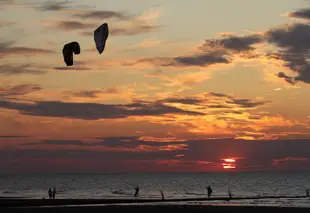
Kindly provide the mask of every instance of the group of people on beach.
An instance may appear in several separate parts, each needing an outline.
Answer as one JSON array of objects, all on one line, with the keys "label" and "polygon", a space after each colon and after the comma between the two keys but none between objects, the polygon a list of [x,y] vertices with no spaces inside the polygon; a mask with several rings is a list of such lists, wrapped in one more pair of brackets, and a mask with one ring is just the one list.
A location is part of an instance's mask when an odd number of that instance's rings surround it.
[{"label": "group of people on beach", "polygon": [[55,199],[56,193],[56,188],[53,189],[53,191],[50,187],[48,191],[49,199]]},{"label": "group of people on beach", "polygon": [[[211,195],[213,191],[211,187],[209,185],[207,188],[206,186],[208,198],[210,198]],[[135,197],[139,197],[139,190],[140,190],[138,186],[135,188],[134,198]],[[162,195],[162,200],[165,200],[164,194],[162,189],[161,191],[160,189],[161,197]],[[229,193],[230,199],[232,196],[230,190]]]},{"label": "group of people on beach", "polygon": [[[53,191],[50,187],[48,191],[49,199],[55,199],[56,193],[56,188],[53,189]],[[206,186],[208,198],[210,198],[211,195],[213,191],[211,187],[209,185],[207,188]],[[135,189],[134,197],[139,197],[139,192],[140,190],[138,186]],[[162,196],[162,200],[165,200],[164,194],[162,190],[160,190],[161,196]],[[229,191],[230,196],[231,198],[231,194]]]}]

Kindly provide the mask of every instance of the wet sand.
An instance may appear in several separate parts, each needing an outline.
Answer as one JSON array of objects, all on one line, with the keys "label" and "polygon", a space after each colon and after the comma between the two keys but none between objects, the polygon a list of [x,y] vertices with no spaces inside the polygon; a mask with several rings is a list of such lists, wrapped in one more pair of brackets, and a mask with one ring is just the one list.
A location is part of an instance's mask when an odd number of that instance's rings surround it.
[{"label": "wet sand", "polygon": [[46,213],[53,212],[78,213],[86,212],[90,213],[115,212],[119,211],[124,212],[128,212],[133,211],[136,213],[151,211],[161,212],[176,211],[180,213],[202,212],[215,213],[249,213],[260,213],[265,211],[275,213],[304,213],[309,212],[310,208],[290,208],[270,207],[266,207],[242,206],[209,206],[187,205],[145,205],[139,206],[135,205],[127,206],[120,206],[112,205],[110,206],[88,206],[68,207],[58,206],[42,208],[43,207],[33,207],[25,208],[27,207],[19,208],[8,208],[0,207],[0,212],[7,212],[7,210],[13,210],[13,212],[28,213],[37,213],[42,212]]},{"label": "wet sand", "polygon": [[[179,202],[204,201],[208,204],[208,201],[225,201],[229,203],[228,197],[211,197],[210,199],[206,198],[194,198],[172,199],[168,199],[164,200],[158,199],[144,199],[140,198],[136,199],[131,198],[125,199],[36,199],[14,198],[9,199],[5,198],[0,199],[0,206],[5,207],[16,207],[14,206],[22,207],[28,206],[26,207],[34,206],[32,207],[39,206],[53,206],[76,205],[88,205],[111,204],[127,204],[138,203],[142,204],[151,203],[155,203],[162,204],[160,203]],[[257,196],[253,197],[234,197],[230,200],[249,200],[268,199],[291,198],[307,198],[307,196],[270,196],[260,197]]]}]

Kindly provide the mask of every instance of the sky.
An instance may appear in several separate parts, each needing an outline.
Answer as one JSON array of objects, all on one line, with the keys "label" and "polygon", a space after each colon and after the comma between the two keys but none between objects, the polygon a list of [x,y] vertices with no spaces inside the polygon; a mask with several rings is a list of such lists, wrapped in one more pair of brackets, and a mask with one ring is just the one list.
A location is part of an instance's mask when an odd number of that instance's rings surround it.
[{"label": "sky", "polygon": [[[1,173],[88,172],[189,172],[258,171],[302,171],[310,169],[310,56],[310,2],[306,0],[262,0],[258,1],[238,0],[196,0],[192,2],[184,0],[71,0],[49,1],[39,0],[0,0],[0,169]],[[99,54],[96,49],[93,36],[94,30],[104,23],[109,23],[109,35],[104,53]],[[74,56],[74,66],[66,66],[61,50],[65,44],[76,40],[81,46],[81,53]]]}]

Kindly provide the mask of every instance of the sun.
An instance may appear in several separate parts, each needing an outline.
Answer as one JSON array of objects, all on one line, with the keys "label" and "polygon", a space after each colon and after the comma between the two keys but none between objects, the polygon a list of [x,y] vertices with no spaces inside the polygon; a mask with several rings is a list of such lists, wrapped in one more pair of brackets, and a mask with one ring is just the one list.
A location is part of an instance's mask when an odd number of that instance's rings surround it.
[{"label": "sun", "polygon": [[236,162],[235,159],[233,159],[227,158],[229,159],[225,159],[223,160],[227,163],[235,163]]},{"label": "sun", "polygon": [[221,160],[225,162],[222,163],[223,169],[236,169],[236,160],[232,158],[226,158]]}]

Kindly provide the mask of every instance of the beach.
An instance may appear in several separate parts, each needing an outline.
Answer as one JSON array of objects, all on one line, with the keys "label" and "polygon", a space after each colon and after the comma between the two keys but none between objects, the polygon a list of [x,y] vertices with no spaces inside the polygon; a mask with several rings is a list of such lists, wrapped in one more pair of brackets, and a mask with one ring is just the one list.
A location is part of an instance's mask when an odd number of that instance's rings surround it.
[{"label": "beach", "polygon": [[134,211],[137,213],[151,211],[159,212],[176,211],[180,213],[200,212],[217,213],[224,213],[228,212],[232,213],[244,213],[248,212],[255,213],[260,213],[265,211],[275,213],[298,213],[309,212],[309,208],[301,208],[269,207],[247,206],[215,206],[193,205],[131,205],[108,205],[104,206],[73,206],[69,207],[61,206],[34,207],[22,208],[19,207],[9,208],[0,207],[1,212],[11,210],[15,212],[27,213],[29,212],[33,213],[40,212],[44,211],[46,213],[58,211],[57,212],[75,213],[86,212],[92,213],[101,212],[114,212],[118,211],[125,212]]},{"label": "beach", "polygon": [[[190,198],[168,199],[163,200],[159,199],[138,199],[140,198],[132,199],[133,198],[127,199],[44,199],[10,198],[0,198],[0,206],[5,207],[12,207],[17,206],[21,207],[40,206],[57,206],[80,205],[96,205],[119,204],[131,204],[135,203],[144,205],[149,203],[158,204],[176,203],[181,204],[195,203],[199,205],[210,205],[210,204],[219,206],[220,205],[237,205],[241,206],[241,204],[234,204],[233,200],[234,201],[245,201],[262,200],[285,199],[302,199],[310,201],[310,197],[304,196],[267,196],[261,197],[255,196],[257,197],[235,197],[231,198],[225,197],[200,198]],[[217,201],[221,201],[223,203],[213,203]]]}]

